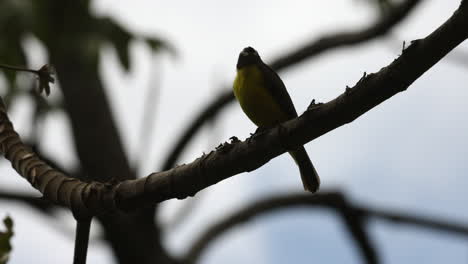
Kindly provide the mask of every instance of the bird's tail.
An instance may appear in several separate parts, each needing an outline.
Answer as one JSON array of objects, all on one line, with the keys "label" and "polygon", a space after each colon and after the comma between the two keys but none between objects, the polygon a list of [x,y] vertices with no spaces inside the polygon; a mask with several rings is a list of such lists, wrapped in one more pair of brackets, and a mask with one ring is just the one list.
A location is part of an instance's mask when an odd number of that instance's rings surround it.
[{"label": "bird's tail", "polygon": [[298,149],[289,152],[295,161],[299,168],[303,185],[305,190],[314,193],[319,190],[320,183],[320,179],[307,153],[303,146]]}]

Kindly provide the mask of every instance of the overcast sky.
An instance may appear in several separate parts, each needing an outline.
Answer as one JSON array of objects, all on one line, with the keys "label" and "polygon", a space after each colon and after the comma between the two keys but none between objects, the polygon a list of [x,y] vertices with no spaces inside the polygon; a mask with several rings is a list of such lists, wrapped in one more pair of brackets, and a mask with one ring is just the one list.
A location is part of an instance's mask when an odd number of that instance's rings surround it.
[{"label": "overcast sky", "polygon": [[[164,157],[186,123],[224,87],[233,81],[238,53],[246,46],[253,46],[267,62],[307,41],[312,40],[328,32],[359,28],[373,21],[375,14],[363,1],[340,0],[336,1],[213,1],[123,1],[101,0],[94,3],[97,14],[114,16],[126,27],[141,33],[158,36],[168,40],[177,49],[177,59],[168,55],[152,56],[145,46],[137,43],[133,46],[133,72],[125,75],[112,49],[105,50],[102,70],[128,153],[133,157],[144,156],[142,176],[158,169]],[[448,59],[435,66],[408,89],[373,109],[352,123],[337,129],[307,144],[307,149],[322,179],[322,190],[341,189],[355,203],[450,219],[468,223],[466,190],[468,186],[468,147],[466,113],[468,69]],[[309,263],[311,259],[321,263],[361,263],[361,259],[334,213],[326,210],[291,209],[257,219],[225,235],[203,258],[203,263]],[[254,200],[282,193],[302,190],[298,171],[291,157],[284,155],[273,160],[258,170],[233,177],[201,192],[194,212],[182,226],[166,234],[166,245],[173,254],[181,253],[204,227]],[[329,101],[357,82],[364,72],[375,72],[392,62],[401,52],[400,41],[382,39],[354,48],[346,48],[330,52],[289,69],[281,75],[299,112],[303,112],[312,99],[324,102]],[[467,241],[448,235],[379,222],[370,222],[371,235],[385,263],[466,263],[468,259]],[[14,248],[11,263],[29,263],[33,255],[36,263],[67,263],[71,261],[73,245],[73,223],[70,215],[63,213],[63,226],[15,204],[0,203],[0,216],[9,213],[16,221]],[[242,139],[255,129],[236,104],[231,104],[211,127],[204,129],[182,158],[181,162],[189,162],[234,135]],[[426,36],[450,16],[459,4],[460,0],[430,0],[419,6],[412,16],[393,31],[394,39],[409,41]],[[48,135],[43,139],[46,148],[64,164],[74,164],[73,148],[65,136],[69,131],[62,114],[54,114],[48,121]],[[141,115],[148,89],[159,89],[155,101],[155,123],[152,143],[140,154],[141,119],[133,117]],[[89,263],[113,263],[109,250],[98,241],[90,246]],[[10,166],[4,166],[0,184],[30,192],[29,184],[13,174]],[[164,202],[163,216],[158,220],[167,223],[184,201]],[[27,110],[12,109],[19,130],[28,128],[20,120]],[[32,63],[43,64],[46,57],[36,56]],[[466,42],[458,50],[468,52]],[[41,49],[31,41],[34,50]]]}]

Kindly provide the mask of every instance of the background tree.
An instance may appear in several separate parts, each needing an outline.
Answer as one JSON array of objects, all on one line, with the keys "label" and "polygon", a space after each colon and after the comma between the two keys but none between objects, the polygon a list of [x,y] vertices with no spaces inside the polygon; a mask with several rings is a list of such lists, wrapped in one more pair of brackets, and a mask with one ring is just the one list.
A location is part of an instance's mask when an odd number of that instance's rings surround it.
[{"label": "background tree", "polygon": [[[136,170],[145,171],[144,160],[154,166],[147,148],[125,150],[117,129],[98,69],[104,44],[113,46],[124,69],[130,69],[129,48],[131,43],[137,41],[148,44],[155,51],[170,51],[169,44],[158,39],[143,37],[122,28],[112,19],[93,13],[88,1],[72,2],[50,1],[46,3],[23,1],[2,1],[3,16],[2,31],[1,62],[11,65],[29,65],[26,58],[35,56],[26,46],[28,42],[40,43],[57,71],[57,76],[63,96],[45,100],[31,92],[30,82],[10,71],[4,71],[8,83],[4,97],[7,105],[12,105],[26,93],[33,99],[28,102],[34,105],[30,142],[39,153],[55,166],[79,179],[110,182],[136,178]],[[254,208],[278,208],[304,203],[319,204],[335,209],[344,220],[367,262],[374,263],[379,260],[373,241],[369,239],[364,224],[369,215],[405,221],[466,234],[464,227],[446,223],[435,222],[406,215],[396,217],[392,213],[364,209],[349,202],[339,193],[331,192],[311,199],[307,196],[287,195],[268,202],[259,202],[260,206],[253,205],[246,209],[247,213],[234,214],[224,225],[217,225],[204,236],[182,258],[176,254],[169,254],[162,244],[161,224],[153,218],[159,213],[159,206],[137,210],[127,213],[99,216],[103,237],[109,244],[118,261],[122,263],[174,263],[182,260],[193,261],[200,255],[205,245],[223,231],[237,223],[268,210]],[[419,1],[405,1],[400,4],[380,2],[379,17],[362,29],[343,33],[331,33],[322,38],[305,43],[303,47],[294,47],[272,63],[276,69],[282,70],[331,49],[342,46],[360,44],[383,35],[409,14]],[[214,119],[222,108],[232,100],[232,94],[223,90],[221,95],[209,101],[207,106],[199,103],[205,109],[198,117],[178,115],[185,107],[182,98],[190,93],[186,90],[181,90],[174,100],[154,100],[162,104],[167,101],[176,106],[164,119],[187,122],[190,117],[194,120],[172,150],[162,158],[164,170],[172,168],[180,157],[188,142],[192,141],[196,132],[209,121],[217,125],[226,121],[227,117]],[[37,135],[44,123],[44,118],[56,109],[62,109],[69,120],[78,161],[74,167],[62,166],[55,155],[47,155],[47,149],[42,143],[49,132]],[[24,201],[48,215],[55,216],[49,204],[5,190],[3,197]],[[124,115],[127,100],[125,104],[113,108],[118,117]],[[144,121],[143,129],[136,128],[151,135],[149,121]],[[240,47],[233,45],[233,66]],[[151,114],[143,120],[151,120],[155,110],[146,110],[145,114]],[[165,126],[158,129],[173,131],[168,122],[164,122]],[[376,173],[392,167],[389,163],[388,167],[380,166]],[[114,88],[106,93],[114,97],[117,92]],[[229,136],[240,134],[229,128]],[[324,166],[322,174],[329,174],[328,169]],[[259,182],[274,181],[263,177]],[[128,158],[133,153],[137,153],[138,158]],[[303,241],[295,241],[294,245],[303,245]],[[260,193],[264,192],[266,186],[258,188]],[[355,76],[362,74],[363,69],[355,72]],[[199,88],[191,82],[190,89]],[[130,115],[135,119],[141,119],[139,115]],[[384,145],[391,144],[392,140],[386,140]],[[215,40],[204,40],[212,45]],[[388,65],[388,60],[377,67]],[[344,92],[344,84],[340,82],[340,87]],[[129,127],[135,127],[130,123],[123,123]],[[308,102],[312,99],[307,90]],[[138,92],[126,87],[133,94]],[[129,160],[137,160],[133,166]],[[164,141],[156,138],[163,146]],[[357,153],[361,146],[356,144]],[[228,138],[221,137],[219,142]],[[140,146],[148,145],[143,141]],[[155,101],[148,101],[150,106]],[[370,122],[367,126],[371,131]],[[335,92],[332,98],[339,94]]]}]

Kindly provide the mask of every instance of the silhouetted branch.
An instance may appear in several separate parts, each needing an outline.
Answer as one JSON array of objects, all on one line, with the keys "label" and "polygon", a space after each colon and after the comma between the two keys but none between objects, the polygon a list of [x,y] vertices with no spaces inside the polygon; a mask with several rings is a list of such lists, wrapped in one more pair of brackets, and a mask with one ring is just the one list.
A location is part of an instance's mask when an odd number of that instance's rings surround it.
[{"label": "silhouetted branch", "polygon": [[86,260],[89,241],[89,237],[91,224],[91,218],[87,219],[76,219],[77,223],[75,235],[75,242],[74,253],[73,264],[86,264]]},{"label": "silhouetted branch", "polygon": [[38,88],[40,93],[44,92],[47,95],[51,94],[50,93],[50,87],[49,83],[54,83],[55,79],[52,77],[53,71],[51,67],[52,66],[46,65],[42,66],[39,70],[33,70],[28,68],[20,67],[13,66],[5,64],[0,64],[0,69],[4,69],[8,70],[17,71],[27,72],[36,74],[39,79],[39,84]]},{"label": "silhouetted branch", "polygon": [[[468,67],[468,51],[463,50],[459,49],[455,49],[449,54],[447,56],[444,61],[448,62],[464,67]],[[393,34],[389,34],[387,38],[386,38],[390,48],[394,51],[400,51],[401,49],[406,43],[405,41],[398,37]]]},{"label": "silhouetted branch", "polygon": [[58,205],[53,204],[46,200],[40,197],[35,197],[30,195],[24,194],[20,194],[16,192],[0,191],[0,200],[4,200],[24,203],[25,204],[43,213],[50,214],[53,209],[58,207],[56,206]]},{"label": "silhouetted branch", "polygon": [[194,195],[201,190],[239,173],[254,170],[281,154],[302,145],[354,120],[376,106],[398,93],[407,89],[410,85],[454,48],[468,37],[466,26],[468,22],[468,0],[463,0],[459,9],[439,28],[424,39],[413,41],[401,56],[375,74],[364,75],[353,88],[347,87],[344,93],[326,104],[315,104],[314,101],[302,115],[266,131],[252,139],[242,142],[233,136],[231,143],[224,143],[215,150],[191,163],[179,166],[173,169],[152,174],[140,179],[106,183],[92,182],[85,182],[72,178],[52,168],[23,144],[8,118],[4,103],[0,105],[0,151],[12,164],[14,169],[52,202],[71,208],[75,215],[92,215],[119,210],[133,210],[175,198],[181,199]]},{"label": "silhouetted branch", "polygon": [[[272,62],[271,66],[278,71],[284,70],[286,68],[330,50],[340,47],[359,44],[383,35],[407,16],[421,0],[407,0],[390,11],[378,21],[370,27],[352,32],[340,32],[331,34],[324,36],[280,57]],[[225,87],[221,93],[201,111],[195,119],[190,123],[169,152],[165,161],[162,166],[162,170],[167,170],[173,167],[189,142],[206,122],[216,117],[220,110],[230,103],[234,101],[234,97],[231,87]]]},{"label": "silhouetted branch", "polygon": [[[22,203],[46,215],[51,217],[52,221],[57,221],[58,219],[54,217],[53,211],[57,209],[64,209],[64,207],[57,206],[57,205],[43,198],[25,194],[20,194],[17,192],[0,191],[0,200],[5,201],[17,202]],[[74,231],[68,228],[61,223],[55,223],[50,225],[57,229],[60,233],[64,234],[67,238],[71,238]],[[99,240],[103,238],[98,237]]]},{"label": "silhouetted branch", "polygon": [[435,231],[450,233],[454,235],[458,235],[468,237],[468,226],[457,223],[452,221],[436,219],[432,217],[424,217],[406,213],[394,211],[385,210],[355,206],[354,210],[363,217],[369,218],[373,218],[394,223],[400,224],[413,225],[416,227],[431,229]]},{"label": "silhouetted branch", "polygon": [[217,223],[209,227],[193,244],[183,259],[184,263],[197,263],[202,253],[221,235],[230,230],[234,227],[240,224],[246,223],[256,217],[279,210],[302,206],[311,207],[320,207],[336,209],[338,213],[344,216],[345,224],[351,232],[355,240],[358,244],[362,255],[367,263],[377,263],[377,254],[369,242],[362,226],[363,222],[351,220],[353,218],[359,217],[341,194],[334,192],[324,193],[315,195],[305,194],[294,194],[275,197],[256,202],[247,207],[240,210],[224,218]]},{"label": "silhouetted branch", "polygon": [[361,206],[355,206],[351,203],[339,192],[333,192],[323,193],[312,195],[304,193],[296,194],[292,194],[269,198],[255,202],[248,206],[223,218],[223,219],[207,228],[192,245],[183,259],[184,263],[196,263],[205,250],[212,244],[222,235],[231,230],[238,225],[247,223],[255,218],[284,209],[289,209],[293,207],[307,207],[311,209],[318,207],[334,209],[339,214],[345,217],[345,223],[347,227],[353,235],[354,239],[359,246],[362,255],[367,263],[378,263],[376,251],[370,242],[365,231],[365,226],[362,226],[370,219],[375,218],[380,220],[391,221],[395,223],[412,225],[423,228],[445,232],[468,237],[468,226],[459,225],[442,220],[411,215],[404,212],[398,211],[375,210]]},{"label": "silhouetted branch", "polygon": [[349,233],[352,237],[360,250],[360,254],[367,264],[375,264],[380,263],[377,251],[370,238],[365,228],[366,220],[359,212],[355,210],[343,196],[337,193],[337,198],[341,199],[341,206],[336,208],[338,212],[342,217],[346,227]]},{"label": "silhouetted branch", "polygon": [[271,65],[274,69],[279,70],[292,65],[295,65],[313,56],[323,53],[323,52],[344,46],[360,44],[383,35],[400,22],[412,11],[417,4],[421,2],[420,0],[407,0],[402,3],[383,15],[376,23],[367,28],[353,32],[345,32],[335,33],[321,38],[311,43],[299,48],[291,53],[277,59]]},{"label": "silhouetted branch", "polygon": [[167,170],[173,168],[181,154],[189,142],[202,126],[210,120],[214,119],[221,109],[229,103],[233,102],[234,96],[231,90],[227,90],[230,88],[225,88],[223,92],[214,100],[192,121],[179,139],[174,145],[162,166],[162,170]]}]

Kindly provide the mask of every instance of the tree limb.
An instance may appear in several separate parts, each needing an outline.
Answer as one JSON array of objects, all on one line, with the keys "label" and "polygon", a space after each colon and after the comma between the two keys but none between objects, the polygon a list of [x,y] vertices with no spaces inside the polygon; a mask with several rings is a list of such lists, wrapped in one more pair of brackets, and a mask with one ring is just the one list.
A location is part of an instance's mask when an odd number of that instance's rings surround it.
[{"label": "tree limb", "polygon": [[349,203],[341,194],[337,193],[338,205],[339,203],[340,207],[335,208],[341,215],[344,222],[346,228],[348,232],[357,244],[359,251],[365,263],[370,264],[375,264],[380,263],[376,248],[375,248],[369,235],[365,228],[366,220],[362,215],[352,207]]},{"label": "tree limb", "polygon": [[77,222],[75,236],[75,242],[74,253],[73,264],[86,264],[87,252],[88,248],[90,231],[91,223],[91,218],[87,219],[76,219]]},{"label": "tree limb", "polygon": [[468,238],[468,226],[464,226],[442,220],[417,216],[397,211],[376,210],[360,206],[354,206],[339,192],[329,192],[312,195],[304,193],[292,194],[268,198],[254,203],[244,208],[225,217],[215,224],[206,229],[192,245],[184,257],[183,256],[184,263],[196,263],[205,250],[222,235],[234,227],[247,222],[253,219],[278,210],[289,209],[293,207],[305,206],[310,208],[323,207],[336,210],[340,214],[353,214],[353,219],[361,219],[360,223],[356,226],[348,221],[345,222],[348,229],[360,228],[366,238],[362,240],[362,235],[353,236],[360,249],[361,254],[367,263],[378,263],[376,252],[369,242],[363,225],[369,219],[375,218],[381,220],[402,224],[408,224],[423,228],[431,229],[463,236]]},{"label": "tree limb", "polygon": [[[206,230],[200,236],[192,245],[183,259],[183,263],[197,263],[202,253],[222,234],[236,226],[246,223],[256,217],[275,211],[299,206],[316,207],[320,207],[336,209],[341,215],[351,216],[352,208],[341,194],[336,192],[322,193],[316,195],[304,194],[293,194],[275,197],[255,202],[251,205],[229,215],[217,223],[211,226]],[[362,246],[362,240],[358,239],[356,241],[361,245],[360,248],[363,256],[365,257],[366,263],[377,263],[367,259],[368,250],[373,251],[369,255],[377,256],[372,247]],[[344,224],[349,225],[352,221],[345,221]],[[356,228],[348,226],[348,229]],[[358,227],[363,231],[363,227]],[[356,224],[355,221],[352,225]]]},{"label": "tree limb", "polygon": [[[55,66],[62,90],[64,107],[69,117],[73,140],[81,171],[90,179],[95,181],[106,182],[128,179],[135,179],[136,175],[125,152],[122,140],[110,106],[108,93],[112,91],[106,91],[99,71],[100,49],[104,43],[108,43],[121,50],[128,50],[124,42],[106,34],[109,29],[119,36],[125,29],[120,28],[107,19],[99,19],[89,12],[89,1],[48,1],[34,6],[46,11],[43,15],[43,21],[48,32],[55,32],[47,35],[47,39],[39,37],[45,43],[51,63]],[[127,214],[98,215],[97,219],[102,223],[103,230],[117,261],[122,264],[131,263],[147,264],[152,263],[172,263],[172,259],[162,247],[159,230],[154,221],[155,207],[150,208],[141,208]],[[61,203],[71,207],[75,214],[94,215],[96,211],[107,211],[106,206],[112,209],[113,205],[96,205],[102,209],[96,210],[91,197],[105,193],[104,197],[110,197],[111,184],[88,184],[84,182],[66,180],[51,171],[46,172],[51,183],[41,182],[54,202],[59,199]],[[85,209],[81,196],[90,199],[88,206],[95,209]],[[41,165],[35,171],[45,173],[47,168]],[[124,32],[124,39],[133,39],[133,35],[128,38],[128,32]],[[161,45],[152,40],[154,48]],[[108,190],[95,192],[96,185],[98,190]],[[109,200],[100,196],[98,199]]]},{"label": "tree limb", "polygon": [[[123,208],[130,208],[143,201],[162,201],[173,198],[181,199],[193,195],[200,190],[238,173],[256,169],[278,155],[302,145],[338,127],[351,122],[371,109],[396,94],[406,89],[418,78],[449,52],[468,37],[467,25],[468,21],[466,0],[464,0],[458,11],[444,24],[424,39],[413,41],[400,57],[377,73],[364,76],[353,88],[347,88],[344,94],[325,104],[311,105],[307,111],[299,117],[267,131],[254,139],[243,142],[233,140],[232,144],[225,143],[216,151],[197,159],[192,163],[180,166],[170,170],[152,174],[145,178],[136,180],[146,193],[134,188],[122,193],[119,199]],[[128,181],[123,183],[118,187],[121,191],[135,185]]]},{"label": "tree limb", "polygon": [[[273,61],[271,65],[275,70],[280,71],[308,59],[333,49],[345,46],[354,45],[362,43],[383,35],[407,16],[421,0],[407,0],[390,11],[374,24],[367,28],[351,32],[339,32],[324,36],[301,47]],[[231,87],[226,87],[212,102],[208,104],[188,126],[170,151],[162,167],[162,170],[167,170],[173,167],[189,142],[206,122],[213,119],[225,106],[234,101],[234,97]]]},{"label": "tree limb", "polygon": [[123,210],[127,211],[152,205],[170,199],[177,198],[181,199],[194,195],[201,190],[239,173],[255,170],[276,156],[302,145],[334,129],[351,122],[371,109],[396,94],[406,89],[427,70],[468,37],[468,0],[463,0],[458,10],[439,28],[424,39],[416,40],[395,61],[375,74],[366,75],[352,88],[347,88],[345,92],[333,100],[325,104],[311,104],[306,112],[300,116],[265,132],[261,135],[243,142],[233,137],[231,143],[224,143],[215,150],[191,163],[179,166],[173,169],[152,174],[143,178],[108,183],[86,182],[71,178],[49,166],[23,144],[8,118],[4,102],[0,104],[0,151],[12,164],[13,168],[51,201],[71,208],[75,215],[91,215],[100,214],[110,211]]},{"label": "tree limb", "polygon": [[435,231],[450,233],[453,235],[459,235],[468,238],[468,226],[459,224],[455,222],[444,220],[431,218],[427,217],[423,217],[411,214],[401,212],[385,210],[356,206],[353,208],[356,212],[366,218],[373,218],[398,224],[412,225],[416,227],[431,229]]}]

